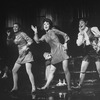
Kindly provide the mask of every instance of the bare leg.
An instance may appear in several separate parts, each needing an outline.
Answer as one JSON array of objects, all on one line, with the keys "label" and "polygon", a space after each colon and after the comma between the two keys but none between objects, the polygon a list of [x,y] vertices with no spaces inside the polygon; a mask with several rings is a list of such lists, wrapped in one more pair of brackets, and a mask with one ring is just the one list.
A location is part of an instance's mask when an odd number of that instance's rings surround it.
[{"label": "bare leg", "polygon": [[51,66],[47,80],[46,84],[40,89],[46,89],[48,87],[52,80],[54,76],[54,73],[56,69],[52,64]]},{"label": "bare leg", "polygon": [[50,71],[51,65],[49,65],[46,67],[45,74],[45,78],[47,81]]},{"label": "bare leg", "polygon": [[15,64],[12,70],[13,77],[13,81],[14,83],[13,87],[11,91],[19,89],[18,88],[18,83],[17,85],[18,80],[18,76],[17,72],[21,66],[20,64],[16,63]]},{"label": "bare leg", "polygon": [[63,64],[63,68],[65,75],[66,80],[68,85],[68,90],[71,90],[70,81],[70,73],[68,67],[68,60],[65,60],[61,63]]},{"label": "bare leg", "polygon": [[99,76],[100,79],[100,61],[97,61],[95,62],[96,66]]},{"label": "bare leg", "polygon": [[80,76],[79,85],[82,85],[83,82],[85,77],[85,73],[87,68],[89,64],[90,63],[86,61],[82,61],[81,67]]},{"label": "bare leg", "polygon": [[26,70],[30,80],[32,87],[32,91],[33,93],[36,89],[35,86],[34,77],[31,70],[32,64],[30,63],[26,63]]},{"label": "bare leg", "polygon": [[7,75],[9,68],[8,70],[8,66],[5,66],[4,70],[4,74],[3,74],[2,78],[7,78],[9,76]]}]

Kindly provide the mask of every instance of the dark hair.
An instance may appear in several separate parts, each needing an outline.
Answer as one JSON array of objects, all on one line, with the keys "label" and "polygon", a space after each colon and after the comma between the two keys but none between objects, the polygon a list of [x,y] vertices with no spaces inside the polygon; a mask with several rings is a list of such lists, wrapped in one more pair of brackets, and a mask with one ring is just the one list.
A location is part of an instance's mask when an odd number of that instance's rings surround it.
[{"label": "dark hair", "polygon": [[87,19],[83,18],[79,20],[80,21],[78,22],[83,21],[86,23],[87,26],[88,22]]},{"label": "dark hair", "polygon": [[16,22],[17,23],[12,24],[15,25],[15,24],[18,25],[20,31],[22,27],[21,28],[21,24]]},{"label": "dark hair", "polygon": [[50,30],[53,26],[53,21],[52,23],[51,19],[47,18],[44,18],[43,21],[44,22],[42,23],[47,22],[50,24]]}]

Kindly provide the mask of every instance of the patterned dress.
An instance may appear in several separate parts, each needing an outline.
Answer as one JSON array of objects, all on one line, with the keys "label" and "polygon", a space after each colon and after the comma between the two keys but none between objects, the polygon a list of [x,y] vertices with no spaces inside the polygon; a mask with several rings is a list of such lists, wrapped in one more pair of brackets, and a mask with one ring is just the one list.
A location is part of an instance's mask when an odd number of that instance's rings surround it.
[{"label": "patterned dress", "polygon": [[14,44],[15,43],[17,45],[19,53],[18,60],[17,58],[16,63],[23,64],[27,63],[28,62],[32,62],[33,60],[33,56],[28,46],[27,49],[24,50],[23,47],[25,47],[25,46],[28,42],[33,43],[32,39],[26,35],[27,34],[23,32],[19,32],[15,34]]},{"label": "patterned dress", "polygon": [[62,35],[64,38],[66,42],[67,38],[68,40],[69,38],[66,33],[65,33],[53,28],[54,29],[49,30],[44,36],[45,41],[50,45],[51,49],[51,53],[52,59],[51,60],[51,64],[56,64],[69,58],[68,54],[67,56],[67,51],[65,50],[63,45],[61,44],[57,35],[58,33],[58,35]]}]

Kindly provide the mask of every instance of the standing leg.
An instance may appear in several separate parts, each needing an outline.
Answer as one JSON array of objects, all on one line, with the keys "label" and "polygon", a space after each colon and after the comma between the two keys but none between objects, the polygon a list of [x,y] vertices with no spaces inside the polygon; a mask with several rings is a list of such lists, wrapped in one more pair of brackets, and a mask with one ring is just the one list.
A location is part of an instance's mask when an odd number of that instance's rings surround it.
[{"label": "standing leg", "polygon": [[46,66],[45,75],[45,79],[47,80],[49,76],[51,65],[47,65],[49,66]]},{"label": "standing leg", "polygon": [[31,68],[32,68],[32,64],[30,63],[26,63],[26,70],[30,80],[32,87],[32,91],[30,92],[34,92],[36,89],[35,85],[34,76],[33,76]]},{"label": "standing leg", "polygon": [[100,61],[97,61],[95,62],[96,66],[99,76],[100,79]]},{"label": "standing leg", "polygon": [[46,89],[48,87],[52,80],[54,76],[54,73],[56,69],[53,65],[49,65],[51,66],[47,80],[46,84],[40,89]]},{"label": "standing leg", "polygon": [[8,66],[5,66],[4,70],[4,74],[3,74],[2,78],[7,78],[8,76],[8,70],[9,72]]},{"label": "standing leg", "polygon": [[13,84],[14,82],[13,87],[11,91],[19,89],[18,88],[18,76],[17,72],[21,66],[20,64],[16,63],[15,64],[12,70],[13,78]]},{"label": "standing leg", "polygon": [[89,62],[87,61],[82,61],[80,74],[79,86],[81,86],[83,82],[85,77],[85,73],[87,68],[89,64]]},{"label": "standing leg", "polygon": [[47,59],[49,60],[46,60],[45,65],[46,66],[45,71],[45,78],[47,82],[47,80],[50,72],[51,64],[51,60]]},{"label": "standing leg", "polygon": [[63,68],[65,75],[66,80],[68,85],[68,90],[71,90],[70,77],[70,73],[68,67],[68,60],[65,60],[61,63],[63,64]]}]

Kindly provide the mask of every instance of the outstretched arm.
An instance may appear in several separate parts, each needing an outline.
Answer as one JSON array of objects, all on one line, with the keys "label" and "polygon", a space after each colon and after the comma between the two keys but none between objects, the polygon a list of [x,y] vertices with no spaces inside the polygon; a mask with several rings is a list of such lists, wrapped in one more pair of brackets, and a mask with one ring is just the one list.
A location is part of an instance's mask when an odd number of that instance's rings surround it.
[{"label": "outstretched arm", "polygon": [[9,45],[13,43],[13,36],[11,36],[11,32],[9,31],[5,32],[7,33],[7,42],[6,40],[7,44],[8,45]]},{"label": "outstretched arm", "polygon": [[36,25],[35,28],[32,24],[31,27],[31,28],[34,32],[34,37],[33,38],[37,44],[38,43],[41,41],[45,40],[45,36],[44,35],[39,39],[37,32],[38,34],[37,29]]},{"label": "outstretched arm", "polygon": [[33,38],[37,44],[38,42],[39,44],[39,40],[37,32],[37,27],[35,25],[35,28],[32,24],[31,26],[31,28],[34,32],[34,37]]}]

